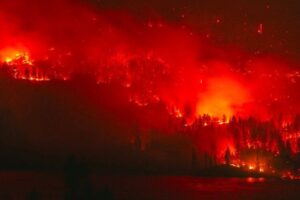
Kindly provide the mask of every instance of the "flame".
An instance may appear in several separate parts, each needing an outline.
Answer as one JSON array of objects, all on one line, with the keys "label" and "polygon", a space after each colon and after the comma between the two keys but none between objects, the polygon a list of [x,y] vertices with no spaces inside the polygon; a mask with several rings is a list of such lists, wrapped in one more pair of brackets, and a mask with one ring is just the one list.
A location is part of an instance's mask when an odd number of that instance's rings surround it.
[{"label": "flame", "polygon": [[254,170],[255,168],[255,166],[251,164],[248,166],[249,171],[250,170]]},{"label": "flame", "polygon": [[20,48],[5,48],[0,51],[0,59],[1,67],[7,66],[6,69],[9,74],[15,79],[32,81],[33,82],[40,82],[49,81],[53,79],[69,80],[68,74],[58,71],[52,67],[47,67],[43,65],[39,67],[32,58],[30,52],[24,49]]},{"label": "flame", "polygon": [[[216,117],[220,119],[224,116],[230,118],[239,111],[243,104],[247,103],[250,98],[246,88],[244,87],[238,82],[232,79],[226,78],[214,78],[209,81],[207,90],[204,93],[200,94],[200,98],[197,104],[196,109],[196,114],[199,116],[205,114]],[[224,121],[227,122],[229,121]]]},{"label": "flame", "polygon": [[259,172],[265,172],[264,168],[260,167],[259,170]]},{"label": "flame", "polygon": [[2,61],[2,63],[5,63],[9,65],[13,65],[17,62],[19,61],[21,62],[17,64],[22,64],[33,65],[33,61],[30,57],[30,55],[27,51],[23,50],[19,50],[11,48],[7,48],[0,51],[0,58]]}]

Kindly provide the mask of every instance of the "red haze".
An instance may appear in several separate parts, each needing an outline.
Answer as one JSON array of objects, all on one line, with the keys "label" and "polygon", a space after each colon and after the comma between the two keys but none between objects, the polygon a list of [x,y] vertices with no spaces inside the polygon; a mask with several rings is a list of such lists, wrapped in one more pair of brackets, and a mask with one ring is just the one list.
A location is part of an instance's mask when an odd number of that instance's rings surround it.
[{"label": "red haze", "polygon": [[[178,118],[186,119],[185,126],[191,125],[197,117],[207,114],[218,120],[219,124],[226,123],[233,115],[244,118],[251,116],[259,119],[266,120],[282,113],[286,115],[292,115],[296,113],[299,107],[296,102],[299,98],[297,93],[299,73],[286,62],[274,56],[255,56],[237,47],[231,48],[219,47],[202,38],[207,33],[195,31],[188,27],[162,20],[142,21],[128,13],[96,9],[79,1],[57,0],[47,2],[36,0],[3,0],[0,4],[0,57],[2,61],[2,68],[7,70],[10,75],[17,79],[27,79],[33,81],[49,81],[53,79],[61,79],[66,80],[81,76],[92,77],[96,83],[121,86],[128,96],[129,101],[141,107],[152,106],[156,104],[163,105],[168,112]],[[224,133],[219,141],[214,135],[210,137],[223,151],[233,140]],[[141,117],[142,121],[149,127],[158,115],[150,112]],[[259,33],[263,35],[263,26],[259,25]],[[200,142],[206,136],[200,135]],[[161,121],[166,120],[163,116]]]}]

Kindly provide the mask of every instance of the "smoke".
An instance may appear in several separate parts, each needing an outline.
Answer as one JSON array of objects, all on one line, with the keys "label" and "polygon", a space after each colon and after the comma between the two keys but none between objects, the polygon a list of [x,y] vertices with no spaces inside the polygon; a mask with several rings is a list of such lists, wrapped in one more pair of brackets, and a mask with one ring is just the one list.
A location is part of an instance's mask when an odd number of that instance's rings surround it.
[{"label": "smoke", "polygon": [[205,34],[182,25],[158,18],[143,20],[124,11],[97,9],[90,4],[79,1],[61,0],[46,1],[32,0],[3,0],[0,4],[0,24],[2,28],[0,34],[0,57],[4,62],[7,57],[12,57],[16,54],[24,53],[29,54],[35,64],[42,63],[40,67],[45,73],[58,72],[66,77],[73,77],[81,74],[92,76],[98,83],[115,84],[122,86],[128,93],[128,100],[140,106],[146,106],[160,102],[164,104],[167,110],[172,114],[192,120],[201,115],[207,114],[220,118],[225,114],[228,118],[234,115],[242,117],[253,116],[264,119],[269,118],[274,114],[284,111],[286,105],[292,106],[291,102],[293,91],[297,88],[297,84],[291,84],[297,76],[285,62],[272,56],[254,56],[236,47],[232,48],[218,47],[203,39]]}]

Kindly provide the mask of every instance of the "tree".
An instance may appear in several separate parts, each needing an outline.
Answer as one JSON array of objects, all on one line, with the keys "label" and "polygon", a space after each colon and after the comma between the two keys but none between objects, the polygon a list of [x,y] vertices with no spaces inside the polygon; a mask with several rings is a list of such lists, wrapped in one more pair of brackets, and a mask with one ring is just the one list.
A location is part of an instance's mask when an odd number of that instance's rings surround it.
[{"label": "tree", "polygon": [[299,154],[300,152],[300,138],[298,138],[297,143],[297,150]]},{"label": "tree", "polygon": [[191,163],[192,161],[191,165],[192,163],[192,169],[195,169],[197,166],[197,153],[195,148],[192,148],[192,158]]},{"label": "tree", "polygon": [[292,152],[291,144],[289,140],[287,140],[286,145],[286,149],[287,155],[290,159]]},{"label": "tree", "polygon": [[134,147],[136,151],[141,151],[142,149],[142,142],[140,136],[137,134],[135,137],[134,143]]},{"label": "tree", "polygon": [[225,164],[228,165],[230,164],[230,158],[231,156],[229,148],[227,147],[225,154]]}]

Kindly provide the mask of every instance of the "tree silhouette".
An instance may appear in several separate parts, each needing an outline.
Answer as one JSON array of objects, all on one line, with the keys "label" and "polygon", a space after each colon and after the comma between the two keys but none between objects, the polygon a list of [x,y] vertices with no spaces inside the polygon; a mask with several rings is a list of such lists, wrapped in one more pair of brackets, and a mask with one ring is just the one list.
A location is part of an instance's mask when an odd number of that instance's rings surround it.
[{"label": "tree silhouette", "polygon": [[225,154],[225,164],[228,165],[230,164],[230,158],[231,156],[229,148],[227,147]]}]

